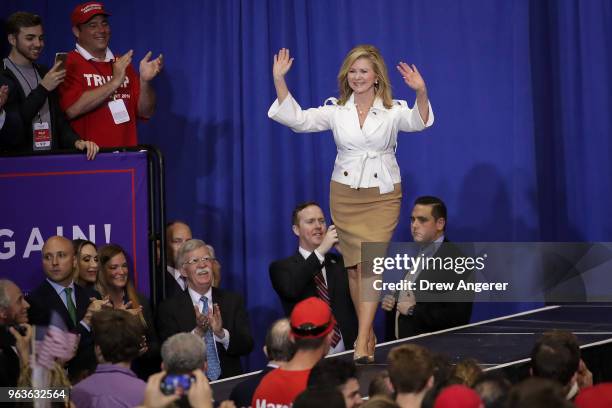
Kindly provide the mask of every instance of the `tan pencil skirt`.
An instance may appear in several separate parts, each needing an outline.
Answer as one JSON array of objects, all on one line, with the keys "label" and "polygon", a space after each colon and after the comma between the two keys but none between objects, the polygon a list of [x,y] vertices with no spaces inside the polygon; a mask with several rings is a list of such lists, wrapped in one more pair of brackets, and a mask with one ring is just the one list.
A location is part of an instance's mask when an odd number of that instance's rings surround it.
[{"label": "tan pencil skirt", "polygon": [[381,195],[378,187],[354,189],[347,185],[331,181],[330,186],[330,206],[332,220],[338,232],[339,243],[346,267],[354,266],[361,262],[361,242],[389,242],[398,223],[402,196],[401,183],[394,184],[394,191],[386,194]]}]

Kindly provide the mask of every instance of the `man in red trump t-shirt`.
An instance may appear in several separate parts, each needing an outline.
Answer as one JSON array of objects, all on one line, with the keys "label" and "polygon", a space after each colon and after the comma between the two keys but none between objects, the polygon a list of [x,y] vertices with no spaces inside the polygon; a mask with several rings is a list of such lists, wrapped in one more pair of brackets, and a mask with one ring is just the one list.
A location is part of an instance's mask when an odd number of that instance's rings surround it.
[{"label": "man in red trump t-shirt", "polygon": [[316,297],[310,297],[296,304],[290,316],[290,336],[296,347],[296,351],[292,359],[284,366],[268,373],[261,381],[254,394],[251,406],[255,408],[266,408],[271,404],[276,407],[290,407],[297,396],[306,389],[309,375],[312,367],[328,353],[334,335],[335,319],[328,304]]},{"label": "man in red trump t-shirt", "polygon": [[111,31],[107,18],[110,14],[106,12],[102,3],[90,2],[76,6],[71,16],[72,30],[77,40],[76,49],[68,53],[66,61],[66,77],[59,89],[61,106],[70,120],[73,130],[84,138],[95,141],[100,147],[133,146],[138,143],[136,124],[136,118],[148,119],[153,115],[155,108],[155,93],[150,82],[161,71],[163,64],[162,55],[151,61],[151,51],[140,62],[140,78],[131,65],[133,53],[132,49],[120,57],[115,56],[108,47]]}]

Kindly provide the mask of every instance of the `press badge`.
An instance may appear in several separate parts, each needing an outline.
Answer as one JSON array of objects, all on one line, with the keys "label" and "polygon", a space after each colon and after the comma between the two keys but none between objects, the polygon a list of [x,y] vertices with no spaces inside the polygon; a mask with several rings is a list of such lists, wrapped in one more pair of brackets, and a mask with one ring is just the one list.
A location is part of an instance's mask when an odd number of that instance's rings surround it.
[{"label": "press badge", "polygon": [[108,105],[110,110],[115,124],[121,124],[129,121],[130,117],[123,99],[117,99],[109,102]]},{"label": "press badge", "polygon": [[51,138],[49,124],[48,122],[35,122],[33,125],[33,144],[34,142],[33,150],[49,150],[51,147]]}]

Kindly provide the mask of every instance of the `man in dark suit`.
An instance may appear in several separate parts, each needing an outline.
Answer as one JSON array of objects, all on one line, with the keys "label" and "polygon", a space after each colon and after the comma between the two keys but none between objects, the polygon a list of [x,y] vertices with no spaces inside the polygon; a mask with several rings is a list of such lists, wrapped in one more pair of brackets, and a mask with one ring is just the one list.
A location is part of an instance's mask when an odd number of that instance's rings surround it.
[{"label": "man in dark suit", "polygon": [[[391,340],[449,328],[469,323],[472,309],[472,301],[456,302],[428,301],[419,301],[419,294],[415,295],[405,291],[384,297],[381,306],[387,312],[386,339]],[[436,258],[451,258],[455,259],[464,255],[459,248],[449,242],[445,235],[447,220],[447,210],[443,200],[429,195],[416,198],[411,216],[411,231],[414,242],[423,245],[422,252]],[[419,272],[416,282],[422,279],[439,282],[446,281],[457,281],[461,276],[451,271],[432,269],[426,269]],[[468,272],[463,278],[470,277]]]},{"label": "man in dark suit", "polygon": [[251,406],[252,399],[255,391],[262,379],[271,371],[277,368],[282,367],[292,358],[295,352],[295,345],[290,338],[290,324],[287,318],[277,320],[273,323],[266,334],[265,343],[263,350],[269,361],[267,365],[257,374],[250,376],[244,381],[236,385],[231,392],[229,399],[233,401],[238,408]]},{"label": "man in dark suit", "polygon": [[296,303],[313,296],[320,297],[328,303],[337,321],[342,338],[331,348],[330,353],[336,353],[352,348],[357,333],[357,321],[354,306],[351,300],[347,273],[341,256],[329,252],[338,241],[337,232],[333,225],[327,227],[323,213],[319,205],[315,202],[308,202],[299,205],[294,209],[292,218],[294,234],[298,237],[299,248],[291,257],[272,262],[269,268],[271,282],[281,301],[286,315],[290,315]]},{"label": "man in dark suit", "polygon": [[178,252],[183,243],[193,238],[190,227],[185,223],[181,221],[172,221],[166,225],[166,247],[167,275],[165,275],[165,289],[164,298],[170,297],[175,295],[180,294],[186,290],[186,281],[185,277],[181,275],[179,266],[176,261]]},{"label": "man in dark suit", "polygon": [[46,280],[27,296],[26,300],[31,306],[28,312],[29,322],[33,325],[49,325],[52,309],[60,315],[69,331],[80,334],[79,347],[75,357],[69,362],[68,367],[70,376],[75,379],[79,372],[95,368],[95,355],[93,349],[93,340],[91,332],[91,315],[109,301],[98,300],[100,295],[93,290],[76,285],[73,280],[76,261],[72,242],[66,238],[59,236],[53,236],[46,241],[42,250],[43,258],[42,262]]},{"label": "man in dark suit", "polygon": [[[27,361],[29,354],[29,341],[24,343],[26,332],[29,332],[31,339],[31,328],[29,328],[27,311],[30,306],[24,298],[23,294],[19,287],[11,281],[6,279],[0,279],[0,368],[0,387],[15,387],[20,374],[20,360]],[[23,332],[19,333],[16,328],[19,327]]]},{"label": "man in dark suit", "polygon": [[210,380],[234,376],[242,373],[240,357],[249,354],[253,347],[253,340],[251,336],[248,317],[242,297],[236,293],[212,287],[213,276],[212,269],[213,260],[206,244],[202,240],[192,239],[182,245],[177,255],[177,264],[187,283],[187,290],[162,302],[158,308],[157,323],[158,333],[162,342],[174,334],[181,332],[191,332],[203,338],[207,346],[208,369],[206,374]]}]

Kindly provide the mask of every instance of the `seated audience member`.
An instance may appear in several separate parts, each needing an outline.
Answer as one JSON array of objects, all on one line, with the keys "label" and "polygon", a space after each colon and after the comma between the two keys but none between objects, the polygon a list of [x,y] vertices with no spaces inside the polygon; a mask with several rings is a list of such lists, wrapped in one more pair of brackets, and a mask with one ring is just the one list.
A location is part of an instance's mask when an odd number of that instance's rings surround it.
[{"label": "seated audience member", "polygon": [[[163,379],[167,374],[166,370],[149,377],[146,388],[144,398],[144,408],[157,408],[174,407],[183,394],[178,388],[176,393],[172,395],[164,395],[161,390],[161,383]],[[191,385],[187,394],[187,401],[192,408],[213,408],[212,393],[208,380],[201,370],[194,370],[192,373],[195,379]],[[220,404],[220,408],[233,408],[233,405],[225,405],[225,401]]]},{"label": "seated audience member", "polygon": [[373,397],[370,397],[369,400],[364,403],[360,408],[400,408],[399,406],[392,398],[385,396],[379,394]]},{"label": "seated audience member", "polygon": [[253,396],[252,407],[266,407],[271,405],[290,406],[298,395],[306,389],[308,380],[312,367],[328,353],[334,334],[335,319],[327,303],[316,297],[310,297],[300,302],[294,307],[290,317],[291,337],[295,344],[295,353],[292,359],[283,367],[278,368],[270,372],[262,379]]},{"label": "seated audience member", "polygon": [[[29,356],[29,339],[26,335],[29,331],[31,339],[31,328],[28,324],[28,318],[27,311],[30,306],[24,298],[23,294],[19,287],[11,281],[6,279],[0,279],[0,368],[0,387],[15,387],[19,378],[21,367],[27,364]],[[23,334],[18,332],[18,328],[24,330]]]},{"label": "seated audience member", "polygon": [[221,279],[221,265],[219,260],[216,256],[215,254],[215,250],[213,246],[209,244],[207,244],[207,246],[211,255],[213,259],[213,268],[212,266],[213,274],[213,282],[212,286],[218,288],[220,287]]},{"label": "seated audience member", "polygon": [[74,250],[77,260],[75,279],[75,283],[83,287],[95,289],[95,286],[99,269],[99,262],[96,245],[90,241],[82,239],[76,239],[71,242],[73,242]]},{"label": "seated audience member", "polygon": [[390,382],[389,375],[387,370],[384,370],[377,373],[372,379],[369,385],[368,390],[368,395],[371,401],[372,397],[379,396],[390,398],[393,399],[393,389]]},{"label": "seated audience member", "polygon": [[288,361],[292,358],[295,352],[295,346],[290,337],[290,324],[288,319],[284,318],[276,321],[272,324],[267,333],[265,339],[265,344],[263,348],[264,353],[268,359],[268,363],[259,374],[252,376],[235,386],[230,395],[229,399],[233,401],[237,408],[246,407],[250,407],[253,395],[262,378],[274,369],[285,366]]},{"label": "seated audience member", "polygon": [[312,369],[308,381],[308,388],[336,388],[342,393],[346,408],[350,408],[358,407],[363,403],[360,391],[355,363],[352,361],[336,359],[321,359]]},{"label": "seated audience member", "polygon": [[543,333],[534,346],[531,353],[531,374],[536,377],[549,379],[558,383],[562,386],[568,400],[573,399],[580,389],[592,385],[592,375],[585,365],[580,356],[580,349],[576,338],[571,332],[561,331],[551,331]]},{"label": "seated audience member", "polygon": [[574,402],[577,408],[607,408],[612,407],[612,383],[602,383],[592,386],[580,390],[580,392]]},{"label": "seated audience member", "polygon": [[146,379],[151,374],[159,370],[159,344],[153,321],[152,313],[149,301],[144,295],[136,291],[129,275],[129,268],[126,253],[119,245],[110,244],[100,248],[98,254],[100,265],[96,287],[99,293],[108,299],[113,308],[126,310],[137,317],[145,329],[145,336],[143,343],[142,356],[134,360],[133,370],[137,373],[140,378]]},{"label": "seated audience member", "polygon": [[125,310],[105,308],[95,313],[92,318],[92,327],[96,354],[98,361],[98,365],[94,373],[77,384],[72,388],[71,397],[75,405],[80,408],[107,407],[132,407],[142,403],[146,385],[130,368],[131,362],[139,355],[144,329],[138,318]]},{"label": "seated audience member", "polygon": [[393,348],[388,355],[388,368],[390,380],[396,394],[396,402],[403,408],[416,408],[420,407],[425,394],[434,384],[434,365],[431,353],[423,347],[415,344],[406,344]]},{"label": "seated audience member", "polygon": [[328,303],[338,323],[337,332],[332,345],[331,353],[341,352],[352,347],[357,335],[357,320],[349,289],[348,273],[344,266],[343,257],[330,251],[338,241],[337,232],[334,226],[327,227],[324,215],[319,205],[314,202],[307,202],[297,206],[294,210],[292,216],[292,229],[298,240],[298,247],[293,255],[287,258],[275,261],[270,264],[269,271],[271,282],[281,301],[286,316],[289,316],[296,303],[309,297],[316,296]]},{"label": "seated audience member", "polygon": [[[410,291],[400,291],[392,295],[386,295],[381,303],[381,307],[387,312],[386,336],[388,340],[403,338],[462,325],[469,324],[472,310],[472,300],[461,302],[419,301],[419,294],[415,294]],[[464,256],[458,248],[450,243],[446,235],[447,217],[447,209],[443,201],[436,197],[425,196],[416,198],[411,216],[411,232],[415,243],[423,244],[423,254],[438,258],[454,258]],[[434,269],[420,270],[416,275],[416,280],[427,279],[437,281],[448,281],[448,279],[458,279],[462,275],[455,274],[449,275],[447,270]]]},{"label": "seated audience member", "polygon": [[99,294],[94,290],[75,285],[73,280],[76,263],[76,259],[72,242],[66,238],[59,236],[55,236],[48,239],[43,246],[42,253],[42,265],[46,278],[44,282],[29,294],[26,298],[31,307],[28,311],[29,324],[45,326],[49,324],[51,311],[56,311],[62,319],[68,330],[78,333],[80,337],[78,349],[74,358],[68,362],[67,369],[73,382],[85,372],[92,370],[95,365],[95,358],[91,332],[91,317],[94,312],[100,309],[109,302],[99,299]]},{"label": "seated audience member", "polygon": [[470,388],[465,385],[458,384],[449,386],[442,390],[436,399],[434,404],[434,408],[483,408],[483,404],[478,394]]},{"label": "seated audience member", "polygon": [[479,395],[486,408],[503,408],[507,398],[511,385],[510,381],[501,374],[496,372],[486,372],[481,374],[474,384],[473,388]]},{"label": "seated audience member", "polygon": [[157,316],[158,333],[162,341],[174,334],[182,332],[192,332],[203,338],[207,346],[208,364],[207,375],[210,381],[237,375],[242,373],[240,357],[249,354],[253,347],[253,340],[250,333],[248,316],[241,296],[236,293],[212,287],[212,258],[206,245],[202,240],[192,239],[182,245],[177,255],[177,263],[180,267],[181,274],[186,277],[187,291],[165,299],[159,306]]},{"label": "seated audience member", "polygon": [[86,150],[88,159],[93,159],[97,153],[99,148],[94,142],[83,140],[73,131],[60,108],[56,89],[64,80],[66,71],[57,62],[50,70],[36,63],[44,48],[44,32],[41,18],[37,15],[26,12],[15,12],[6,19],[7,34],[11,49],[9,56],[4,59],[0,77],[0,85],[4,86],[0,101],[4,102],[0,108],[0,150],[18,152],[46,151],[60,149],[71,149]]},{"label": "seated audience member", "polygon": [[187,241],[192,239],[192,233],[190,227],[185,223],[181,221],[174,221],[167,224],[165,232],[166,236],[166,258],[168,275],[165,275],[165,290],[164,297],[170,297],[178,293],[183,293],[186,289],[186,278],[180,273],[180,265],[177,265],[177,258],[180,247]]},{"label": "seated audience member", "polygon": [[292,406],[294,408],[308,408],[325,406],[327,408],[345,408],[345,401],[338,389],[334,388],[308,388],[298,395]]},{"label": "seated audience member", "polygon": [[558,382],[542,378],[531,377],[512,387],[509,393],[505,408],[549,408],[553,407],[558,408],[570,408],[574,406],[571,402],[567,401],[565,392]]}]

